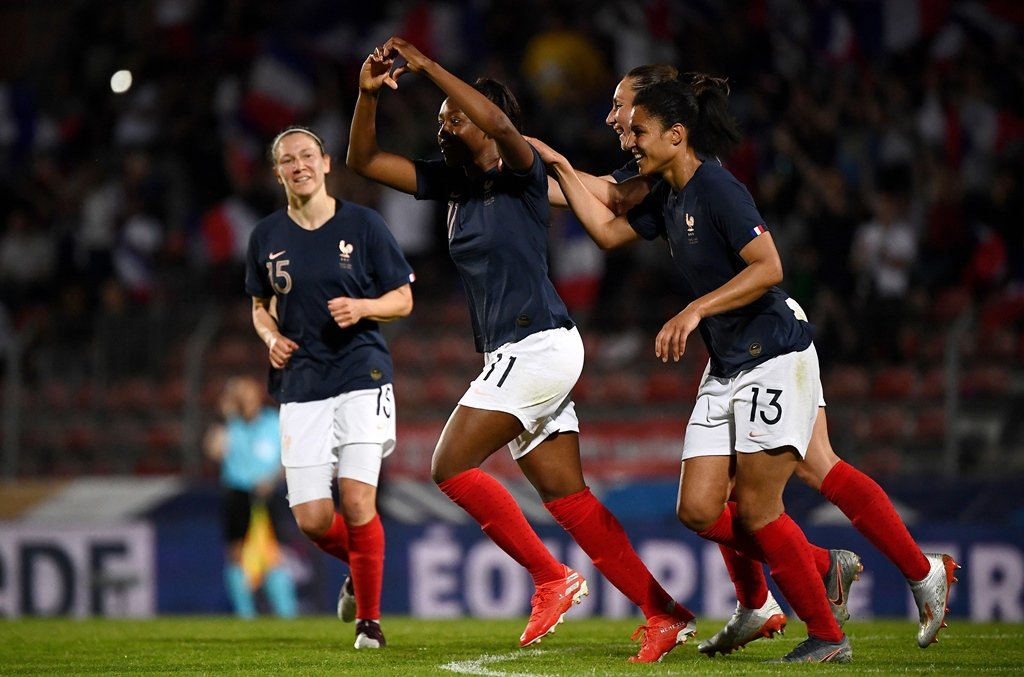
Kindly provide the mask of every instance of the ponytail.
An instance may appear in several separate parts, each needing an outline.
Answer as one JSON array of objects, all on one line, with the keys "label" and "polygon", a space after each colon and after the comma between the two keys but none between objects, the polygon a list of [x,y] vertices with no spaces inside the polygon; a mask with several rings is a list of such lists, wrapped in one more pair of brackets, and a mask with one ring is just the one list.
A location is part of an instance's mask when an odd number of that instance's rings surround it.
[{"label": "ponytail", "polygon": [[638,92],[634,102],[634,107],[643,107],[666,127],[679,123],[688,130],[688,143],[700,156],[717,157],[725,154],[741,138],[736,120],[729,111],[728,102],[729,87],[727,80],[702,73],[687,73],[679,80],[660,82]]},{"label": "ponytail", "polygon": [[690,73],[690,84],[698,103],[698,116],[696,128],[697,139],[691,143],[698,152],[709,157],[719,157],[726,154],[741,138],[736,120],[729,110],[728,97],[730,90],[727,79],[712,76],[702,73]]}]

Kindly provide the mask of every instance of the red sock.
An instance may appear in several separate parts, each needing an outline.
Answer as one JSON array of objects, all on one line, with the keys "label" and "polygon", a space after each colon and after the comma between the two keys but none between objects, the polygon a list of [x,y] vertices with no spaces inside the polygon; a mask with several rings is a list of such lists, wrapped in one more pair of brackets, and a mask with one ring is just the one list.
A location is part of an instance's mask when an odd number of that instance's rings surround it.
[{"label": "red sock", "polygon": [[666,614],[673,601],[639,558],[620,523],[606,507],[596,499],[588,488],[571,495],[545,503],[545,507],[591,559],[599,571],[632,602],[641,608],[646,617]]},{"label": "red sock", "polygon": [[834,466],[821,483],[820,492],[849,518],[853,526],[890,560],[896,565],[906,578],[917,581],[924,578],[929,573],[929,563],[908,530],[883,489],[870,477],[843,461]]},{"label": "red sock", "polygon": [[552,556],[528,522],[512,495],[497,480],[475,467],[438,484],[442,492],[474,518],[491,540],[529,572],[536,586],[561,579],[564,575],[562,565]]},{"label": "red sock", "polygon": [[380,607],[385,543],[383,527],[379,515],[375,515],[371,521],[363,525],[350,527],[350,542],[351,561],[350,568],[356,602],[356,617],[365,620],[378,620],[380,616]]},{"label": "red sock", "polygon": [[760,545],[766,559],[772,577],[782,593],[800,619],[806,623],[808,635],[830,642],[839,642],[844,635],[837,625],[827,600],[827,595],[821,577],[816,574],[814,559],[805,536],[799,526],[784,513],[779,518],[754,532],[752,536]]},{"label": "red sock", "polygon": [[[713,525],[703,532],[698,532],[700,536],[736,551],[739,555],[762,563],[766,562],[765,557],[760,545],[739,525],[737,508],[734,501],[728,501],[723,512]],[[808,544],[817,570],[820,576],[824,577],[827,573],[830,565],[829,551],[812,544]],[[729,564],[727,559],[727,568]]]},{"label": "red sock", "polygon": [[769,591],[763,569],[762,563],[744,556],[727,546],[719,544],[720,551],[736,591],[738,603],[749,609],[758,609],[766,603]]},{"label": "red sock", "polygon": [[349,563],[349,532],[344,520],[338,513],[334,513],[331,525],[325,533],[312,541],[321,550],[345,563]]}]

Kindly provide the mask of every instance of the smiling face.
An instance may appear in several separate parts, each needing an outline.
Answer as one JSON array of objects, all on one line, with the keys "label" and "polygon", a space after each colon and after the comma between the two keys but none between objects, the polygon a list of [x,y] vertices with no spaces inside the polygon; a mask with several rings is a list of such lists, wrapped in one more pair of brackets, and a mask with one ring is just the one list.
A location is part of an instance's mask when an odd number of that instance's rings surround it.
[{"label": "smiling face", "polygon": [[635,95],[632,79],[627,77],[621,80],[616,87],[613,95],[612,106],[606,118],[606,122],[618,136],[622,150],[628,150],[627,144],[629,133],[629,117]]},{"label": "smiling face", "polygon": [[325,176],[330,172],[330,156],[325,154],[315,138],[301,131],[296,131],[285,135],[279,139],[274,149],[274,171],[279,181],[284,187],[290,199],[294,197],[304,202],[324,187]]},{"label": "smiling face", "polygon": [[438,127],[437,138],[445,163],[450,166],[465,166],[473,163],[474,159],[480,152],[486,142],[486,136],[450,99],[445,99],[438,114]]},{"label": "smiling face", "polygon": [[653,117],[646,108],[641,106],[632,108],[625,149],[632,152],[637,161],[640,174],[646,176],[658,173],[670,162],[672,154],[677,148],[677,144],[672,142],[673,127],[666,129],[659,118]]}]

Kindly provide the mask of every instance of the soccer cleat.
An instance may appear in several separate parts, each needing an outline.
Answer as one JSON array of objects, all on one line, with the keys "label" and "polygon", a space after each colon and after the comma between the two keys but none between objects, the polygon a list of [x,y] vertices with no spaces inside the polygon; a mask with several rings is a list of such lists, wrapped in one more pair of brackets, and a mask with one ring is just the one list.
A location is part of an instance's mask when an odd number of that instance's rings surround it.
[{"label": "soccer cleat", "polygon": [[735,612],[724,628],[707,640],[701,642],[698,646],[699,652],[713,658],[717,652],[725,655],[742,648],[747,644],[762,637],[773,638],[776,633],[783,634],[787,621],[785,614],[769,590],[766,601],[759,609],[749,609],[737,603]]},{"label": "soccer cleat", "polygon": [[674,604],[672,613],[654,616],[648,619],[646,624],[638,627],[631,636],[632,640],[642,639],[638,654],[628,659],[630,663],[645,663],[660,662],[675,647],[686,643],[697,632],[697,623],[693,614],[679,604]]},{"label": "soccer cleat", "polygon": [[378,620],[359,620],[356,625],[356,637],[354,647],[357,649],[378,649],[386,647],[386,641]]},{"label": "soccer cleat", "polygon": [[339,591],[337,606],[337,617],[344,622],[349,623],[354,622],[356,611],[356,602],[351,575],[347,575]]},{"label": "soccer cleat", "polygon": [[562,564],[565,576],[559,580],[539,586],[531,599],[532,611],[526,627],[520,638],[520,646],[524,647],[539,641],[546,635],[555,631],[555,626],[562,622],[566,611],[574,604],[579,604],[584,596],[590,593],[585,579],[576,571]]},{"label": "soccer cleat", "polygon": [[847,550],[834,549],[829,551],[830,565],[824,579],[827,597],[837,624],[841,629],[850,616],[848,609],[848,599],[849,587],[855,580],[859,580],[859,574],[864,570],[859,555]]},{"label": "soccer cleat", "polygon": [[811,637],[797,645],[793,650],[780,659],[768,661],[770,663],[823,663],[827,662],[840,663],[847,663],[852,662],[852,650],[848,637],[844,635],[840,642],[829,642]]},{"label": "soccer cleat", "polygon": [[919,610],[920,627],[916,637],[920,648],[926,648],[937,641],[938,632],[946,626],[945,617],[949,610],[947,606],[951,587],[957,580],[954,573],[959,566],[950,555],[933,553],[925,555],[930,565],[930,571],[924,579],[910,582],[912,593]]}]

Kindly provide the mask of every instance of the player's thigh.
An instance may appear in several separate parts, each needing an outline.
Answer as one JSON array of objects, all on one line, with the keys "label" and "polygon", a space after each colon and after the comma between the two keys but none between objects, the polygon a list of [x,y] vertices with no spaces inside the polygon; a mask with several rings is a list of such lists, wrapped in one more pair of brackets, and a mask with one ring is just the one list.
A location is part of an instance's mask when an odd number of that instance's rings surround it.
[{"label": "player's thigh", "polygon": [[832,447],[828,432],[828,426],[824,407],[819,407],[819,412],[813,430],[806,456],[802,462],[798,464],[795,473],[800,480],[815,490],[820,490],[822,482],[832,469],[840,460]]},{"label": "player's thigh", "polygon": [[454,410],[443,429],[432,457],[432,477],[437,483],[446,480],[464,471],[477,467],[497,450],[505,446],[524,430],[518,418],[506,412],[478,409],[459,404]]},{"label": "player's thigh", "polygon": [[731,486],[731,476],[735,462],[732,456],[722,455],[695,456],[685,460],[682,464],[677,503],[677,516],[688,527],[696,531],[703,531],[709,527],[717,520],[729,498]]},{"label": "player's thigh", "polygon": [[584,490],[586,486],[583,474],[579,446],[579,434],[574,432],[554,433],[531,451],[517,460],[521,470],[545,502],[564,497]]}]

